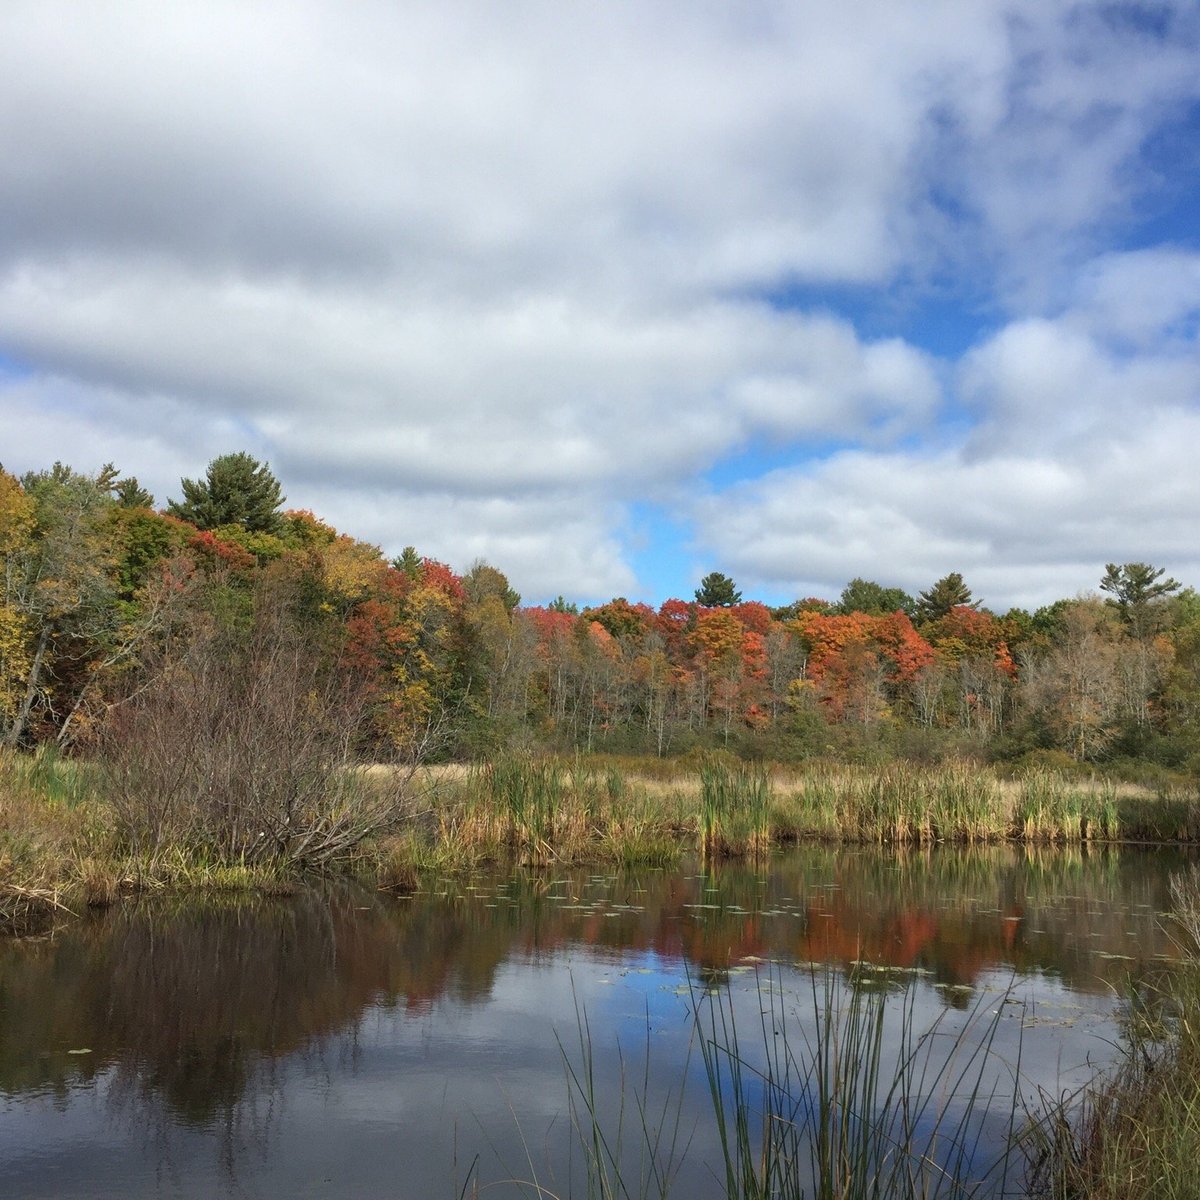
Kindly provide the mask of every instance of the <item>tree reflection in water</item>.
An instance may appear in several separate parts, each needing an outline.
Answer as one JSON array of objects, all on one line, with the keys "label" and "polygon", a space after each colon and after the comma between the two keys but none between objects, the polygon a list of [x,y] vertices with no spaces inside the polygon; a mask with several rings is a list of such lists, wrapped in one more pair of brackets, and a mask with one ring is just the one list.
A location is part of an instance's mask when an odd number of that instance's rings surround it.
[{"label": "tree reflection in water", "polygon": [[1159,979],[1173,951],[1160,916],[1170,905],[1167,878],[1182,860],[1176,854],[1018,848],[887,852],[807,846],[777,859],[769,872],[734,862],[710,871],[636,873],[619,877],[572,870],[488,876],[439,884],[408,898],[385,897],[342,885],[319,888],[288,899],[152,899],[123,905],[52,938],[0,945],[0,1089],[13,1109],[50,1099],[52,1110],[65,1111],[81,1088],[103,1097],[105,1110],[168,1179],[181,1170],[174,1140],[189,1129],[216,1138],[230,1189],[249,1157],[269,1162],[297,1079],[327,1081],[331,1107],[339,1103],[340,1081],[374,1071],[364,1060],[360,1031],[365,1020],[438,1021],[447,1013],[488,1010],[502,972],[530,972],[534,991],[574,959],[610,963],[614,972],[647,961],[676,984],[686,971],[703,988],[725,988],[735,973],[762,961],[830,963],[844,972],[861,959],[941,986],[945,1003],[966,1004],[980,977],[1000,967],[1021,977],[1050,977],[1078,993],[1118,991]]}]

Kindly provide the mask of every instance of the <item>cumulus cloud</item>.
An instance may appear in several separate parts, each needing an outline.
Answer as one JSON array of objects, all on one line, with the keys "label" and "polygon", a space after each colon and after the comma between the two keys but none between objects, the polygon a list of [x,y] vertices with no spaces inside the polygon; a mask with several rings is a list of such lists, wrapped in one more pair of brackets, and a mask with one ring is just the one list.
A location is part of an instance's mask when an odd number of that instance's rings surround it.
[{"label": "cumulus cloud", "polygon": [[[759,480],[697,508],[696,554],[723,554],[739,521],[734,560],[759,580],[790,580],[770,498],[793,487],[865,556],[883,526],[903,545],[999,544],[990,525],[974,539],[935,520],[936,504],[889,518],[863,479],[904,466],[932,488],[970,482],[999,499],[980,471],[1034,480],[1099,467],[1116,454],[1113,423],[1186,420],[1194,405],[1197,259],[1176,246],[1127,253],[1104,242],[1144,198],[1155,176],[1136,170],[1151,136],[1200,99],[1195,8],[1008,0],[819,1],[727,8],[670,1],[586,9],[537,0],[513,4],[272,2],[165,6],[144,0],[103,9],[47,0],[12,0],[0,15],[0,357],[1,461],[16,467],[113,459],[167,496],[216,453],[243,448],[273,462],[293,503],[311,507],[392,552],[409,542],[460,567],[478,554],[499,563],[525,593],[636,594],[627,529],[630,504],[686,505],[699,475],[762,446],[796,458],[818,444],[860,448]],[[858,315],[891,293],[982,296],[1004,324],[954,363]],[[973,427],[958,442],[947,410]]]},{"label": "cumulus cloud", "polygon": [[1092,310],[1012,323],[965,357],[956,386],[957,394],[974,407],[980,420],[968,438],[940,450],[849,451],[804,468],[785,469],[694,503],[701,536],[748,579],[795,594],[835,596],[846,580],[858,574],[919,591],[950,570],[963,572],[972,588],[996,607],[1034,606],[1095,586],[1105,561],[1159,560],[1183,576],[1200,576],[1200,554],[1194,540],[1194,513],[1200,510],[1200,476],[1193,463],[1200,440],[1200,346],[1194,337],[1182,346],[1173,334],[1173,307],[1152,348],[1137,355],[1125,354],[1081,331],[1094,321]]},{"label": "cumulus cloud", "polygon": [[845,320],[776,311],[761,303],[716,302],[667,313],[541,298],[499,308],[448,301],[407,308],[376,292],[267,284],[162,271],[123,280],[115,263],[69,275],[27,267],[0,282],[0,326],[8,331],[8,344],[27,360],[50,362],[147,402],[136,424],[167,430],[179,417],[160,397],[175,396],[215,420],[232,411],[305,480],[323,478],[499,494],[687,475],[759,432],[782,439],[820,434],[848,436],[870,427],[905,433],[928,419],[938,400],[938,383],[927,357],[897,340],[864,344]]},{"label": "cumulus cloud", "polygon": [[835,597],[848,578],[860,575],[918,592],[952,569],[963,573],[976,594],[1001,611],[1011,605],[1037,606],[1097,585],[1104,561],[1166,560],[1177,573],[1200,573],[1191,520],[1184,509],[1200,502],[1200,486],[1190,482],[1200,419],[1182,417],[1169,428],[1115,441],[1087,461],[999,456],[972,464],[953,454],[926,460],[912,455],[850,453],[837,456],[810,473],[780,472],[700,505],[699,517],[705,536],[742,579],[794,594]]}]

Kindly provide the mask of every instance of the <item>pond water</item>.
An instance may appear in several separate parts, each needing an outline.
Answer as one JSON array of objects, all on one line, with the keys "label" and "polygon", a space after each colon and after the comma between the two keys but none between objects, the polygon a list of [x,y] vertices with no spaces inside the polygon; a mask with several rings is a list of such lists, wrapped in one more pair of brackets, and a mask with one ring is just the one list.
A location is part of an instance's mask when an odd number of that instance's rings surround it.
[{"label": "pond water", "polygon": [[0,1193],[24,1197],[380,1197],[533,1196],[532,1180],[549,1193],[582,1195],[583,1155],[566,1072],[584,1065],[579,1028],[586,1023],[597,1109],[612,1138],[625,1095],[624,1144],[635,1183],[643,1140],[636,1100],[678,1133],[676,1196],[718,1196],[710,1105],[694,1039],[694,1007],[716,1002],[750,1042],[785,1016],[800,1042],[810,1030],[826,978],[905,993],[889,1004],[889,1033],[908,1011],[919,1026],[940,1018],[950,1034],[994,1013],[1000,1075],[1020,1063],[1023,1089],[1060,1094],[1111,1059],[1126,996],[1159,987],[1176,953],[1168,931],[1169,877],[1186,863],[1177,851],[989,849],[907,852],[801,846],[767,865],[616,873],[568,869],[480,876],[401,898],[335,886],[269,902],[146,900],[94,915],[42,939],[0,943]]}]

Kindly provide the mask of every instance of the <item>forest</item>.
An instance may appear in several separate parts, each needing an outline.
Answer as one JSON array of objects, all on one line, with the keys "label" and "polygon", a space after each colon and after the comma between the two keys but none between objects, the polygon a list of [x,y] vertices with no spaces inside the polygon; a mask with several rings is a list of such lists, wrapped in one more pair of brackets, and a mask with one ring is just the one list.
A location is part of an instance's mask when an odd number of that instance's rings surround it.
[{"label": "forest", "polygon": [[304,511],[285,510],[282,486],[265,464],[238,452],[212,460],[203,479],[181,481],[182,498],[160,508],[136,480],[107,465],[92,475],[59,463],[16,477],[0,468],[0,737],[10,750],[48,744],[72,755],[136,744],[205,708],[234,708],[256,723],[262,740],[313,722],[364,761],[441,761],[485,758],[500,751],[602,752],[676,757],[720,748],[745,759],[1020,763],[1107,771],[1149,782],[1200,772],[1200,595],[1147,562],[1107,563],[1092,594],[1063,599],[1035,611],[990,612],[958,573],[949,573],[916,597],[873,581],[853,578],[836,599],[806,598],[780,608],[744,599],[731,578],[714,570],[689,599],[669,599],[657,609],[619,597],[582,612],[572,603],[524,604],[500,567],[477,561],[463,575],[409,547],[394,560]]},{"label": "forest", "polygon": [[[383,891],[430,896],[428,881],[475,877],[490,862],[527,867],[541,898],[550,865],[670,870],[691,853],[707,864],[744,857],[759,867],[774,846],[800,843],[973,851],[990,842],[1062,847],[1079,861],[1116,843],[1200,843],[1200,595],[1148,562],[1105,563],[1094,592],[1033,611],[991,612],[954,571],[915,597],[875,580],[850,579],[837,599],[806,598],[778,608],[745,598],[729,576],[713,570],[691,596],[652,607],[620,597],[581,611],[565,600],[524,605],[500,567],[477,561],[462,575],[410,546],[393,559],[305,511],[290,510],[270,466],[240,452],[219,457],[164,505],[109,464],[92,475],[59,463],[18,477],[0,469],[0,933],[27,934],[142,892],[295,894],[303,877],[340,875]],[[1036,1164],[1055,1195],[1128,1195],[1129,1162],[1172,1171],[1195,1157],[1182,1143],[1197,1105],[1193,1022],[1186,1016],[1150,1074],[1133,1065],[1090,1093],[1091,1112],[1074,1131],[1059,1107],[1034,1128],[1051,1131]],[[1196,876],[1172,893],[1196,937]],[[1193,992],[1173,992],[1182,1013],[1195,1011]],[[759,928],[742,907],[736,928]]]}]

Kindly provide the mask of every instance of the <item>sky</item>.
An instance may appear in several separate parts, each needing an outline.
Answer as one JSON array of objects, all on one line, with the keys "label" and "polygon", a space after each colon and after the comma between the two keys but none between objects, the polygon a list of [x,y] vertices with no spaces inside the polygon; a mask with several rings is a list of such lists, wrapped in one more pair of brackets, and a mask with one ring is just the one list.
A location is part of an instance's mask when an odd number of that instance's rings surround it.
[{"label": "sky", "polygon": [[1148,561],[1200,587],[1200,3],[1045,0],[621,0],[582,2],[131,0],[6,0],[0,8],[0,464],[17,473],[62,461],[88,472],[111,460],[165,502],[219,454],[245,450],[271,465],[288,499],[392,555],[409,545],[462,571],[481,558],[501,568],[526,601],[687,598],[705,573],[719,569],[757,600],[833,597],[855,576],[919,592],[952,570],[998,612],[1095,589],[1107,562]]}]

